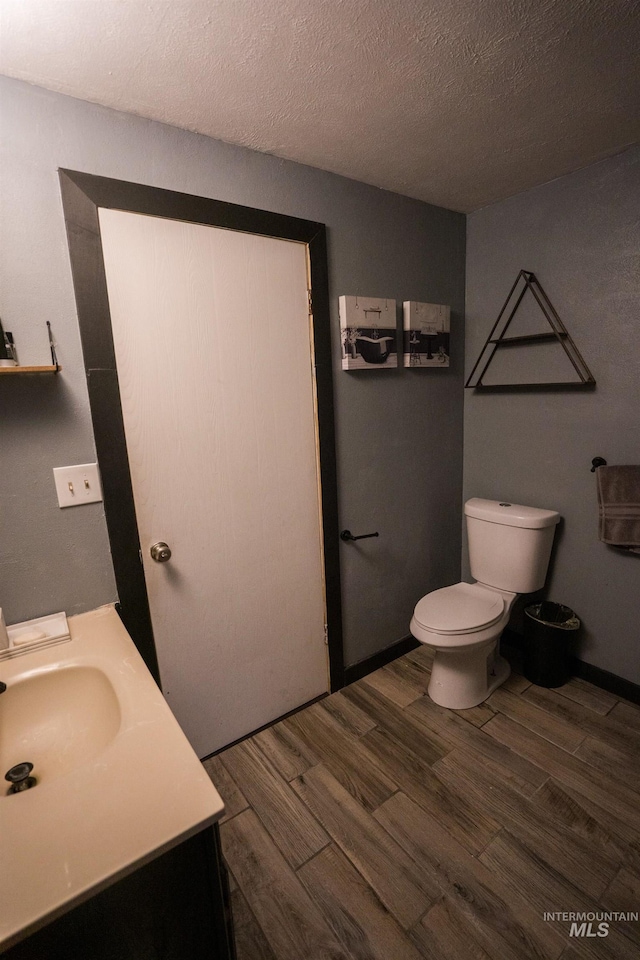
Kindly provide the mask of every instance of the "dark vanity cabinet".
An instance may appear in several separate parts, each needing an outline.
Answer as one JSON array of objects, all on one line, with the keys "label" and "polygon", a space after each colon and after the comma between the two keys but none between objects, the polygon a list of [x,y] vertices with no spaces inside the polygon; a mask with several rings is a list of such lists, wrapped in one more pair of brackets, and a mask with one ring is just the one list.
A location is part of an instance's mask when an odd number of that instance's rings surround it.
[{"label": "dark vanity cabinet", "polygon": [[235,960],[228,878],[221,854],[218,826],[214,825],[179,844],[69,911],[5,952],[2,960],[8,960]]}]

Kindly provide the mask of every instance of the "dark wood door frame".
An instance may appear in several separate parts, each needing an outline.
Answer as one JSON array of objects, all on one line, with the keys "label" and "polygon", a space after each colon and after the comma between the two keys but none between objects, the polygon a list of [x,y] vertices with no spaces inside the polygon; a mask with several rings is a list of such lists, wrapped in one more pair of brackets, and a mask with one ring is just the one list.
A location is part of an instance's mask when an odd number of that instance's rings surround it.
[{"label": "dark wood door frame", "polygon": [[322,503],[324,558],[331,691],[344,686],[337,488],[326,237],[324,224],[207,198],[61,169],[59,175],[94,433],[103,486],[104,506],[118,593],[120,616],[154,676],[159,682],[159,672],[141,556],[118,381],[98,213],[99,207],[103,207],[308,243],[311,276]]}]

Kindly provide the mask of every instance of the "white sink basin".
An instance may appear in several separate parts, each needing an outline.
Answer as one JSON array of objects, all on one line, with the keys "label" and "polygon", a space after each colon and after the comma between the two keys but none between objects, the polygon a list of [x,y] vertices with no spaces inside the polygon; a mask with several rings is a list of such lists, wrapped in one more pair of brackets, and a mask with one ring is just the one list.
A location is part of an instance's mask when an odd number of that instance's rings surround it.
[{"label": "white sink basin", "polygon": [[120,727],[121,714],[117,696],[111,683],[103,671],[88,666],[67,666],[59,669],[52,667],[32,671],[12,683],[0,697],[0,777],[15,764],[29,762],[34,765],[33,774],[40,784],[52,778],[79,768],[102,751],[116,736]]},{"label": "white sink basin", "polygon": [[[218,820],[224,811],[223,803],[149,673],[112,605],[69,619],[71,640],[0,662],[0,678],[8,687],[0,696],[0,952],[95,893]],[[32,762],[36,786],[8,796],[3,776],[10,767],[22,762]]]}]

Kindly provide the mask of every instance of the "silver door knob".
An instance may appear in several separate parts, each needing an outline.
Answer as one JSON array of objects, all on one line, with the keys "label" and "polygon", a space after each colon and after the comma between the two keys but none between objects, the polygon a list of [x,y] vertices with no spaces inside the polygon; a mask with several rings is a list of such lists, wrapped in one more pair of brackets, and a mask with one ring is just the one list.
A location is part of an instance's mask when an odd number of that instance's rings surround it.
[{"label": "silver door knob", "polygon": [[166,542],[158,542],[150,547],[150,554],[153,560],[159,563],[168,561],[171,557],[171,550]]}]

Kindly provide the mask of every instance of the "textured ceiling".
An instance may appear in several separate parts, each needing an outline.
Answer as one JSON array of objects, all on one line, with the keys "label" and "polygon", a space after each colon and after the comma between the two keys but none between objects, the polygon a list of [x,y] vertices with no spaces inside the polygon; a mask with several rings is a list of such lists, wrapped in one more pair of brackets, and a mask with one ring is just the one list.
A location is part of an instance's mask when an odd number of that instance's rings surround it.
[{"label": "textured ceiling", "polygon": [[0,72],[50,89],[311,165],[456,210],[470,211],[613,154],[640,139],[640,3],[635,0],[231,0],[144,2],[137,0],[0,0]]}]

